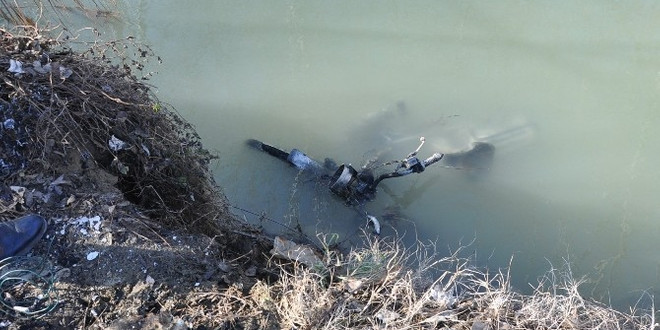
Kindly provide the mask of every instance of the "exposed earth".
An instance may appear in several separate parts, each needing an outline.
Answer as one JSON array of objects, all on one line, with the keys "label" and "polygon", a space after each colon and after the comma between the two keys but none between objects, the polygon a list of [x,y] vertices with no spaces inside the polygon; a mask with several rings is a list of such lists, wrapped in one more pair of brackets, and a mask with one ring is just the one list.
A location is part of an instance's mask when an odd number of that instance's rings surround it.
[{"label": "exposed earth", "polygon": [[[0,32],[0,222],[31,213],[40,214],[48,220],[48,230],[29,258],[4,261],[0,274],[4,280],[17,270],[32,270],[41,277],[36,286],[27,285],[35,276],[24,277],[25,285],[15,288],[12,281],[0,283],[3,293],[0,320],[0,329],[70,329],[77,328],[120,329],[173,329],[215,327],[224,325],[218,318],[224,307],[216,302],[222,289],[249,290],[258,278],[268,279],[273,273],[266,268],[267,253],[273,241],[230,214],[223,195],[213,181],[207,167],[213,158],[202,146],[193,128],[175,113],[159,103],[133,73],[142,69],[144,59],[153,58],[147,49],[131,43],[131,39],[75,52],[29,28]],[[141,60],[128,60],[124,52],[131,51]]]},{"label": "exposed earth", "polygon": [[[115,186],[117,178],[98,168],[81,173],[70,167],[58,169],[62,176],[58,177],[39,176],[25,179],[23,197],[13,208],[37,213],[44,208],[52,208],[48,229],[45,237],[32,253],[35,258],[41,258],[51,267],[44,276],[54,276],[52,284],[57,291],[46,304],[58,303],[56,307],[39,319],[9,311],[14,317],[0,316],[0,328],[19,329],[89,328],[108,329],[184,329],[194,325],[218,323],[212,319],[222,311],[215,305],[218,293],[230,286],[248,291],[258,278],[268,277],[270,273],[264,266],[264,245],[253,239],[258,233],[243,233],[251,239],[244,240],[244,246],[226,245],[221,238],[164,228],[153,220],[142,214],[138,207],[126,200]],[[43,203],[41,198],[48,195],[55,203]],[[6,217],[17,212],[5,211],[2,215]]]}]

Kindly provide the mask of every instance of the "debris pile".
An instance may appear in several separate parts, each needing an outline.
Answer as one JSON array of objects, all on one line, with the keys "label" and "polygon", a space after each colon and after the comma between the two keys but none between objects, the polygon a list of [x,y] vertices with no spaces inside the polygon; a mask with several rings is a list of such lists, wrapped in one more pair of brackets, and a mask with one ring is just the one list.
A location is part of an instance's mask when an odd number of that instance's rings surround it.
[{"label": "debris pile", "polygon": [[[143,79],[147,59],[158,59],[148,49],[133,42],[132,38],[104,43],[98,41],[87,46],[48,38],[32,27],[0,28],[0,222],[33,212],[48,219],[48,229],[40,243],[33,247],[31,260],[43,260],[48,269],[42,271],[32,264],[0,263],[0,328],[90,328],[95,329],[158,328],[160,324],[173,324],[180,328],[190,323],[191,306],[206,299],[203,292],[211,286],[215,292],[230,285],[251,287],[257,276],[266,277],[264,253],[272,247],[272,241],[229,213],[226,200],[214,182],[207,165],[215,157],[204,149],[194,129],[166,105],[159,102]],[[3,275],[22,274],[32,271],[45,278],[34,285],[20,281],[2,281]]]},{"label": "debris pile", "polygon": [[[186,228],[194,232],[218,235],[224,228],[234,228],[236,223],[226,224],[220,221],[233,221],[224,198],[217,188],[208,169],[209,162],[215,158],[202,145],[199,137],[191,126],[157,99],[143,81],[149,74],[141,75],[149,60],[158,58],[147,48],[134,43],[132,38],[104,43],[95,43],[85,51],[74,51],[56,40],[44,37],[33,28],[22,27],[11,30],[0,29],[0,137],[0,178],[17,186],[27,187],[30,196],[44,202],[60,203],[61,208],[67,206],[67,200],[76,194],[63,195],[59,184],[50,183],[45,189],[30,190],[26,181],[34,183],[37,176],[56,178],[63,173],[71,173],[71,167],[76,167],[79,173],[95,168],[100,168],[116,177],[116,185],[127,199],[142,208],[154,219],[169,227]],[[67,171],[60,170],[63,165],[68,166]]]}]

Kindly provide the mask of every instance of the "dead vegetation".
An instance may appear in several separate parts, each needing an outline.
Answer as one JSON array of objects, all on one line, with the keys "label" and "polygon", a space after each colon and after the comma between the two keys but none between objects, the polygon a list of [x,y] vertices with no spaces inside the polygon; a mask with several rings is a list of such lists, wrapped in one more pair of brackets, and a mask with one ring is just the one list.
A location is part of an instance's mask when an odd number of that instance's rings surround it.
[{"label": "dead vegetation", "polygon": [[[0,28],[0,116],[0,219],[11,219],[27,213],[38,213],[50,221],[43,244],[34,248],[34,253],[53,265],[51,274],[59,275],[45,286],[59,297],[49,301],[44,313],[20,309],[20,302],[44,300],[30,295],[24,280],[0,283],[0,328],[21,329],[123,328],[139,326],[152,329],[158,324],[204,325],[197,314],[183,316],[194,301],[185,298],[199,289],[195,284],[201,282],[217,291],[225,290],[229,284],[250,287],[260,261],[266,260],[260,252],[270,243],[257,230],[234,217],[207,167],[214,156],[204,149],[194,129],[169,106],[160,103],[144,80],[149,59],[158,60],[148,48],[134,43],[132,39],[89,43],[87,47],[67,48],[71,41],[50,38],[48,32],[32,26],[20,26],[9,29]],[[11,263],[0,268],[0,276],[31,270]],[[231,260],[231,267],[219,267],[225,260]],[[202,299],[206,307],[211,302]]]},{"label": "dead vegetation", "polygon": [[0,66],[11,69],[0,72],[0,114],[4,123],[5,145],[1,154],[3,179],[12,180],[33,173],[47,173],[63,162],[79,162],[83,169],[96,165],[117,176],[118,186],[128,200],[140,206],[155,219],[169,226],[183,226],[193,231],[216,235],[221,232],[219,219],[229,220],[227,207],[208,170],[208,164],[215,157],[203,148],[199,137],[191,126],[173,111],[156,99],[149,87],[140,80],[147,60],[155,58],[147,47],[136,45],[131,38],[94,45],[81,54],[65,47],[56,40],[43,37],[32,27],[21,27],[11,31],[0,29]]},{"label": "dead vegetation", "polygon": [[231,324],[238,327],[257,328],[310,329],[578,329],[653,329],[657,326],[652,311],[634,310],[629,314],[616,311],[597,302],[583,298],[578,291],[581,281],[573,279],[568,266],[561,270],[553,269],[540,281],[533,295],[522,295],[510,287],[508,274],[500,272],[493,275],[473,267],[469,260],[460,257],[460,250],[446,257],[437,256],[434,246],[419,245],[415,250],[404,250],[399,241],[371,240],[367,247],[353,250],[346,257],[328,252],[324,257],[330,265],[326,272],[296,264],[280,264],[281,279],[274,283],[257,282],[246,296],[235,290],[215,294],[218,307],[235,306],[231,311],[217,311],[214,326]]}]

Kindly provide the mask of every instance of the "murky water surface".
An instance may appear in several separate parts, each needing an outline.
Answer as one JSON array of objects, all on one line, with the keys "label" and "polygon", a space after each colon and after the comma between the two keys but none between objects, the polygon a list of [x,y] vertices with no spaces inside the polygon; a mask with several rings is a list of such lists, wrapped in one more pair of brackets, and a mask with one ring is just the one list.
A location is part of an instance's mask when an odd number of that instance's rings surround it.
[{"label": "murky water surface", "polygon": [[[427,140],[419,155],[462,150],[476,140],[488,139],[497,147],[493,166],[487,175],[471,175],[468,171],[436,166],[421,174],[384,181],[376,199],[364,208],[381,219],[385,236],[404,232],[406,241],[436,240],[442,251],[470,242],[478,264],[493,269],[507,266],[512,258],[513,284],[523,291],[550,267],[561,267],[564,259],[571,260],[574,275],[592,278],[584,293],[622,306],[634,302],[644,289],[660,288],[660,152],[660,106],[660,8],[656,2],[547,2],[331,1],[162,1],[131,1],[125,4],[126,19],[105,33],[108,38],[130,34],[151,45],[164,61],[152,83],[159,88],[159,98],[173,105],[198,128],[207,147],[220,153],[215,175],[232,204],[295,227],[298,222],[309,236],[320,230],[350,236],[367,221],[332,197],[327,189],[277,160],[246,147],[245,140],[252,137],[286,149],[297,148],[322,161],[325,157],[359,166],[378,151],[388,150],[391,158],[400,158],[417,147],[417,138],[423,134]],[[284,231],[282,227],[264,219],[263,224],[270,232]],[[250,221],[259,222],[258,217],[236,210]]]}]

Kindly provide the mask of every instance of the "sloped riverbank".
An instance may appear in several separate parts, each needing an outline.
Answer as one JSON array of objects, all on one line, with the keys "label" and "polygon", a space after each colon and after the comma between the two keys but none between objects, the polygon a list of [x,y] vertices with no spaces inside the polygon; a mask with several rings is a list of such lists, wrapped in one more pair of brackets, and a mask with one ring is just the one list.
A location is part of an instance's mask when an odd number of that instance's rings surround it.
[{"label": "sloped riverbank", "polygon": [[[332,236],[323,239],[327,246],[307,247],[262,235],[259,230],[232,215],[227,202],[208,171],[214,156],[205,150],[193,127],[150,93],[150,87],[141,79],[145,61],[158,59],[145,46],[134,44],[131,39],[107,43],[97,43],[84,51],[69,49],[64,41],[49,39],[30,27],[0,31],[0,91],[2,190],[0,216],[5,220],[33,212],[48,218],[49,230],[30,257],[5,260],[0,272],[33,270],[18,281],[2,282],[0,328],[19,329],[87,328],[98,329],[211,329],[317,329],[389,328],[394,329],[454,328],[459,329],[653,329],[655,320],[647,305],[626,314],[580,296],[580,280],[572,279],[569,268],[552,271],[537,284],[534,295],[520,295],[509,284],[507,272],[490,273],[472,266],[459,252],[447,253],[420,244],[416,250],[406,250],[395,238],[365,236],[366,246],[344,254],[331,250]],[[287,250],[272,254],[273,242],[286,242]],[[317,255],[308,262],[297,258],[303,253]]]}]

